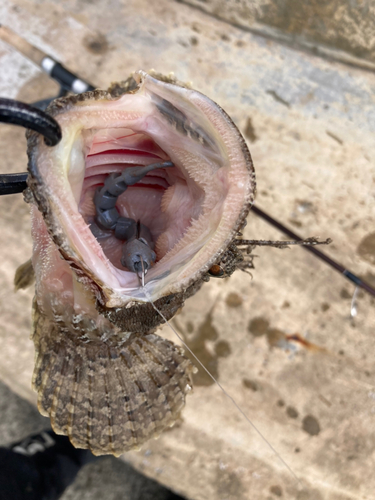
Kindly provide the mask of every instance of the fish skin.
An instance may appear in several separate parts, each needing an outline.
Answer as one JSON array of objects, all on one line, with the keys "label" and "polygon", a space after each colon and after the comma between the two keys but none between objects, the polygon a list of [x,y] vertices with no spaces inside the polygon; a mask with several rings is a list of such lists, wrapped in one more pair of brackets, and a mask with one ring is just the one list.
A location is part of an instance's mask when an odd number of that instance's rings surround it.
[{"label": "fish skin", "polygon": [[[89,449],[96,455],[111,454],[118,456],[127,451],[138,448],[151,438],[156,437],[166,428],[173,425],[179,416],[192,385],[192,375],[196,369],[183,353],[183,349],[155,334],[156,328],[164,321],[150,303],[133,301],[122,307],[107,307],[106,287],[81,263],[80,256],[74,253],[57,220],[36,161],[39,139],[37,133],[29,132],[28,137],[29,175],[27,192],[25,198],[32,206],[34,249],[33,261],[36,277],[36,294],[33,305],[33,339],[36,352],[33,386],[38,394],[38,409],[44,415],[50,417],[54,432],[68,436],[75,447]],[[209,278],[209,269],[214,264],[221,266],[225,277],[230,276],[243,263],[243,255],[233,242],[243,226],[255,195],[255,177],[249,151],[241,135],[237,130],[239,142],[249,171],[249,181],[253,188],[251,195],[244,205],[226,243],[201,270],[198,277],[190,280],[183,290],[163,296],[155,301],[155,305],[167,319],[171,319],[184,304],[185,300],[197,292]],[[125,93],[137,92],[137,82],[132,76],[123,82],[113,84],[107,91],[97,90],[83,94],[60,98],[51,103],[47,111],[54,117],[86,99],[116,99]],[[58,269],[86,299],[88,306],[78,313],[73,306],[63,302],[58,292],[43,294],[43,275],[47,266],[53,270]],[[184,87],[176,78],[153,74],[155,79]],[[217,107],[231,121],[225,112]]]},{"label": "fish skin", "polygon": [[67,435],[76,448],[88,448],[96,455],[111,454],[119,456],[126,451],[139,448],[151,438],[157,438],[165,428],[173,425],[178,418],[185,403],[185,397],[191,386],[191,375],[195,369],[183,353],[183,349],[153,333],[133,333],[123,336],[121,331],[104,341],[97,335],[97,331],[90,330],[91,342],[83,341],[82,336],[87,330],[84,317],[76,326],[78,336],[71,333],[63,322],[51,322],[47,315],[42,314],[35,299],[33,315],[33,338],[36,351],[36,360],[32,383],[38,394],[38,408],[42,415],[49,416],[54,432]]}]

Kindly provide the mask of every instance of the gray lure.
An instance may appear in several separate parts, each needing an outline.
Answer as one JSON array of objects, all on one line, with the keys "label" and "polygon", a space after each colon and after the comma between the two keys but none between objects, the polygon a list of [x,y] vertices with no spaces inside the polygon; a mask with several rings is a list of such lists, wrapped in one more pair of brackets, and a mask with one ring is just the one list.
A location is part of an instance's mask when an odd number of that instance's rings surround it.
[{"label": "gray lure", "polygon": [[[165,162],[163,163],[157,163],[141,167],[131,167],[127,168],[120,174],[110,174],[106,179],[102,188],[98,188],[95,194],[94,201],[96,212],[96,222],[100,230],[101,229],[114,231],[116,239],[125,241],[122,252],[121,264],[137,274],[144,273],[155,263],[156,255],[153,250],[154,246],[149,228],[139,222],[133,219],[120,216],[115,206],[119,196],[125,192],[128,187],[137,183],[149,172],[159,168],[166,168],[174,166],[172,162]],[[95,231],[96,227],[91,226],[94,235],[99,237],[99,232]]]}]

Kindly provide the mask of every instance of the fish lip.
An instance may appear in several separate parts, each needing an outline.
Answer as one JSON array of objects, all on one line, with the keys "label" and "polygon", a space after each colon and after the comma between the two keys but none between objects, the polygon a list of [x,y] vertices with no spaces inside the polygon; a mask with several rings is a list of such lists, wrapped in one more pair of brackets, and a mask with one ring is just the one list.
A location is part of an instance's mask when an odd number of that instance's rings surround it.
[{"label": "fish lip", "polygon": [[[32,191],[37,204],[45,219],[50,233],[64,258],[77,264],[88,277],[100,288],[107,307],[116,307],[126,305],[127,302],[136,300],[145,301],[145,297],[124,297],[123,293],[110,287],[86,266],[81,257],[72,247],[53,213],[53,207],[50,200],[46,194],[46,185],[43,177],[38,167],[37,156],[37,149],[40,139],[35,132],[28,133],[29,174],[28,185]],[[250,153],[242,136],[227,113],[213,101],[198,91],[190,91],[185,89],[185,91],[193,93],[196,99],[201,99],[203,107],[210,106],[215,108],[235,136],[243,157],[243,161],[247,168],[248,182],[247,194],[244,198],[244,202],[235,222],[218,250],[201,266],[192,275],[183,277],[180,281],[170,284],[167,290],[161,290],[159,296],[163,296],[173,293],[178,293],[190,286],[207,272],[214,263],[218,262],[242,226],[253,203],[256,189],[255,180],[255,174]],[[56,117],[60,114],[68,111],[81,102],[105,99],[109,101],[118,100],[109,91],[95,90],[80,95],[60,98],[50,104],[48,111],[51,115]],[[135,93],[140,92],[147,87],[147,83],[160,87],[161,83],[155,76],[151,76],[142,70],[132,76],[138,87],[130,92]],[[162,82],[164,89],[175,89],[177,83],[171,82]],[[151,285],[157,280],[153,279],[148,283]]]}]

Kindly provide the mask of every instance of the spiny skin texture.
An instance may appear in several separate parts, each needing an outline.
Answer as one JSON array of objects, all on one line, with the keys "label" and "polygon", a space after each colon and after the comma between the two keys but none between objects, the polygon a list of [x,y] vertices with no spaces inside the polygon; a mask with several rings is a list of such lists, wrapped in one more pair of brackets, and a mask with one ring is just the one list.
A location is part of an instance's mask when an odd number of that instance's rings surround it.
[{"label": "spiny skin texture", "polygon": [[[122,329],[144,333],[152,330],[159,326],[161,316],[157,314],[152,304],[135,302],[133,306],[128,308],[109,308],[101,306],[97,301],[96,307],[101,314],[110,320],[113,324]],[[202,286],[204,280],[200,280],[191,286],[184,292],[169,295],[160,299],[155,302],[156,306],[166,319],[169,320],[174,317],[177,312],[183,307],[185,300],[196,293]]]},{"label": "spiny skin texture", "polygon": [[[49,185],[40,172],[38,163],[39,159],[40,138],[34,133],[28,133],[29,173],[28,188],[24,198],[31,205],[34,245],[33,263],[36,280],[36,294],[33,306],[33,337],[36,353],[33,386],[38,394],[38,406],[41,413],[50,417],[55,433],[67,435],[75,447],[90,449],[96,455],[111,454],[118,456],[126,451],[138,448],[149,439],[157,436],[178,419],[192,385],[191,375],[195,369],[179,347],[155,334],[155,329],[164,321],[149,302],[133,300],[122,307],[108,307],[108,288],[87,265],[71,244],[59,218],[59,210],[49,196]],[[208,272],[214,263],[220,267],[223,276],[230,276],[236,268],[242,268],[243,255],[233,243],[244,223],[255,194],[255,179],[250,155],[241,135],[222,109],[215,105],[221,115],[225,116],[242,152],[251,188],[225,243],[179,291],[161,294],[154,304],[168,320],[183,306],[186,299],[196,293],[209,278]],[[138,87],[135,79],[131,77],[124,82],[112,85],[108,91],[99,90],[58,99],[49,106],[48,113],[57,117],[79,103],[98,100],[115,101],[125,93],[136,93]],[[20,288],[30,283],[32,278],[31,268],[29,264],[17,272],[17,283]],[[184,87],[172,77],[153,76],[161,81]]]},{"label": "spiny skin texture", "polygon": [[[84,342],[79,336],[71,335],[64,323],[52,322],[41,313],[35,300],[34,304],[33,339],[37,353],[33,378],[33,387],[38,391],[38,408],[43,415],[49,416],[55,433],[68,435],[74,447],[89,448],[95,455],[110,454],[118,456],[130,449],[138,448],[152,437],[156,437],[167,427],[173,425],[185,403],[185,395],[191,384],[192,364],[185,357],[181,348],[155,334],[131,333],[127,339],[121,338]],[[84,332],[86,328],[78,322],[77,331]]]}]

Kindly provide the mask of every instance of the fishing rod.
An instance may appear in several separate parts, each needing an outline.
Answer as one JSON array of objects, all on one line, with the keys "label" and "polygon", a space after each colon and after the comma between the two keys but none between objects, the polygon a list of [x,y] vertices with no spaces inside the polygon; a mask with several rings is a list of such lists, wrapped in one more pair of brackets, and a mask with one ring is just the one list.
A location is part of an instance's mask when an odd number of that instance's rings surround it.
[{"label": "fishing rod", "polygon": [[[72,92],[76,94],[82,93],[91,90],[95,90],[96,87],[83,80],[71,72],[55,59],[46,53],[31,44],[7,27],[0,24],[0,39],[17,50],[36,65],[59,84],[61,88],[59,96],[63,95],[68,92]],[[42,106],[46,107],[54,98],[50,98],[33,104],[37,107]]]},{"label": "fishing rod", "polygon": [[[61,138],[61,131],[57,122],[46,113],[36,114],[36,111],[45,109],[51,101],[70,92],[78,94],[96,88],[68,70],[63,65],[47,54],[34,46],[8,28],[0,24],[0,38],[17,50],[38,66],[52,78],[60,84],[60,92],[58,96],[33,103],[35,107],[16,101],[5,103],[1,106],[1,102],[6,100],[0,98],[0,121],[11,123],[35,130],[45,136],[46,145],[54,146]],[[328,242],[321,242],[305,240],[254,204],[251,211],[286,235],[294,239],[296,244],[302,243],[303,248],[337,271],[357,287],[362,289],[375,298],[375,288],[344,266],[314,247],[318,244]],[[3,195],[20,193],[27,188],[27,172],[0,175],[0,196]],[[262,243],[251,240],[239,240],[243,244],[258,245]],[[10,120],[16,120],[17,112],[21,114],[19,123]],[[29,116],[30,123],[26,122]],[[38,123],[39,130],[35,129]]]},{"label": "fishing rod", "polygon": [[[350,281],[356,285],[354,286],[361,288],[371,295],[375,297],[375,288],[364,280],[360,278],[351,271],[318,249],[313,245],[306,245],[302,245],[304,249],[310,252],[331,267],[337,271]],[[292,231],[283,224],[275,219],[253,204],[252,212],[279,230],[283,233],[297,241],[304,241],[302,237]]]}]

